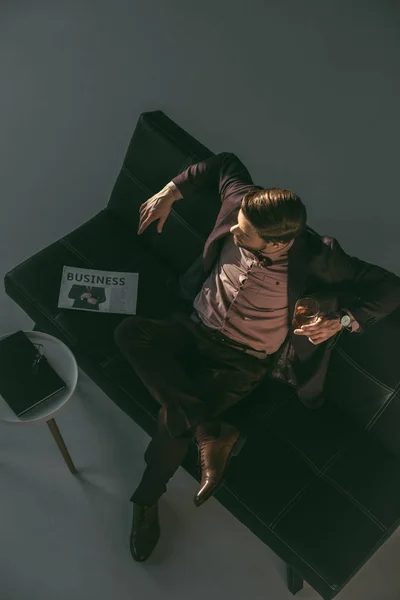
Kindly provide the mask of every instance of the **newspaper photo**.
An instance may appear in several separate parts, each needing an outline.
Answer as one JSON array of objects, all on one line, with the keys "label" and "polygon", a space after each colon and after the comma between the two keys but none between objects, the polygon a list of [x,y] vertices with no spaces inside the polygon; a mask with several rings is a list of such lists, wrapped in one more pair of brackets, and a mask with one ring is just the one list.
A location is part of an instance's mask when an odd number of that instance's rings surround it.
[{"label": "newspaper photo", "polygon": [[61,281],[58,307],[62,308],[113,313],[121,313],[135,316],[136,312],[139,273],[116,272],[64,266]]}]

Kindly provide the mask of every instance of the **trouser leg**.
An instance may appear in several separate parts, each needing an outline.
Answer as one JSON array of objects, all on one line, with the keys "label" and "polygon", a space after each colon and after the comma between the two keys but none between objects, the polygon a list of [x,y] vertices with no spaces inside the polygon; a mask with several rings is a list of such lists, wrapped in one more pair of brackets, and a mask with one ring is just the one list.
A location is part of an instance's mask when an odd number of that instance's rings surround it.
[{"label": "trouser leg", "polygon": [[115,342],[138,376],[147,388],[152,396],[165,408],[165,425],[172,437],[179,437],[194,427],[203,420],[205,407],[184,367],[183,360],[191,360],[192,354],[195,361],[195,340],[188,330],[178,323],[167,320],[157,320],[135,316],[125,319],[116,329],[114,335]]},{"label": "trouser leg", "polygon": [[[145,453],[146,468],[142,479],[131,500],[140,504],[154,504],[166,490],[167,483],[182,463],[190,447],[192,436],[198,426],[200,437],[218,435],[216,425],[208,422],[250,393],[265,374],[266,365],[257,359],[244,355],[204,337],[196,327],[183,327],[176,323],[134,317],[123,321],[116,331],[115,338],[117,344],[145,385],[162,406],[160,411],[158,432],[149,445]],[[180,359],[190,351],[197,353],[196,360],[191,365],[189,377]]]},{"label": "trouser leg", "polygon": [[145,457],[146,467],[143,476],[139,485],[131,498],[131,501],[143,505],[154,505],[165,491],[168,482],[178,469],[189,450],[192,438],[189,432],[178,438],[172,438],[165,427],[164,422],[163,407],[160,412],[158,430],[155,436],[150,442],[145,453]]},{"label": "trouser leg", "polygon": [[[139,504],[148,505],[154,504],[166,491],[168,482],[181,465],[189,450],[194,436],[198,442],[208,437],[217,437],[219,433],[219,422],[215,421],[222,412],[249,394],[261,379],[265,369],[260,367],[259,371],[252,373],[251,381],[246,382],[246,377],[235,376],[231,371],[230,377],[216,377],[213,371],[203,369],[196,381],[204,396],[208,396],[214,407],[209,409],[209,421],[202,423],[192,431],[193,435],[189,432],[179,438],[172,438],[165,426],[165,419],[164,408],[160,410],[158,431],[150,443],[145,454],[146,468],[141,481],[131,500]],[[213,399],[218,399],[218,403],[214,403]]]}]

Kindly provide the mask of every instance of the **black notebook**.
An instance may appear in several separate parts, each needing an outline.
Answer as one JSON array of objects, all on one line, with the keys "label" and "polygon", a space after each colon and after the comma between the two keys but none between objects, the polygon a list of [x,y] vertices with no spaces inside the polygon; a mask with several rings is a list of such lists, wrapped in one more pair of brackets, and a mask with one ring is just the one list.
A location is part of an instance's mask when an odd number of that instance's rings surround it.
[{"label": "black notebook", "polygon": [[20,330],[0,340],[0,394],[16,415],[20,416],[66,387],[65,383],[48,362],[46,358],[42,353],[42,349],[35,346],[23,331]]}]

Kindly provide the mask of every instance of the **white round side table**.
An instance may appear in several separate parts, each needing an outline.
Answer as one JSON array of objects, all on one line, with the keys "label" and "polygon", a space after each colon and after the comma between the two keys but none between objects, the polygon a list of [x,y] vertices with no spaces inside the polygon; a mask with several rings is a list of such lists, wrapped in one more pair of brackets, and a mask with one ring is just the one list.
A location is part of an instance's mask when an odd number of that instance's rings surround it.
[{"label": "white round side table", "polygon": [[[19,417],[15,414],[0,394],[0,421],[9,424],[25,425],[42,422],[46,422],[71,473],[76,474],[77,472],[54,418],[57,412],[64,406],[74,393],[78,378],[78,368],[76,360],[73,354],[67,346],[57,338],[49,334],[37,331],[24,331],[32,343],[39,343],[43,346],[42,351],[49,363],[65,382],[67,387],[47,400],[38,405]],[[6,337],[12,334],[1,334],[0,339]]]}]

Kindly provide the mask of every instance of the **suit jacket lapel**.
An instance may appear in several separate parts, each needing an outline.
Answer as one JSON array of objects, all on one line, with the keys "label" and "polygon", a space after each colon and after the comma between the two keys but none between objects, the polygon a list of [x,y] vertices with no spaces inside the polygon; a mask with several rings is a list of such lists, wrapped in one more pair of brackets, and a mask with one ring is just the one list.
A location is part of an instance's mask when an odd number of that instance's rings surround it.
[{"label": "suit jacket lapel", "polygon": [[310,249],[306,239],[305,232],[296,237],[294,242],[288,253],[288,315],[291,326],[296,301],[301,297],[305,289],[307,276],[309,271]]}]

